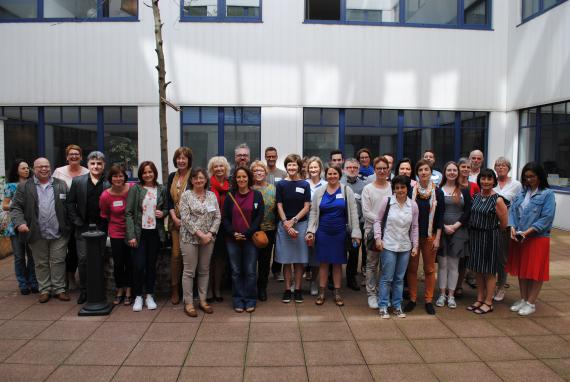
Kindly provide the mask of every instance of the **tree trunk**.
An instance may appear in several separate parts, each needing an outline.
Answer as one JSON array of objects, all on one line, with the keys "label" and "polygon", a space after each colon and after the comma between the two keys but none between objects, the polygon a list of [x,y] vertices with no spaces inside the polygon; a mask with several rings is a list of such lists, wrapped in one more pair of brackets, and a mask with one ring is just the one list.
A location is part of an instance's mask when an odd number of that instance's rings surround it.
[{"label": "tree trunk", "polygon": [[152,0],[152,4],[155,26],[155,37],[156,45],[155,50],[158,60],[158,64],[155,68],[157,69],[158,73],[159,101],[159,115],[160,137],[161,163],[162,182],[165,183],[168,178],[168,139],[167,132],[166,109],[166,89],[169,83],[166,82],[166,75],[164,54],[163,50],[162,27],[163,25],[160,18],[159,0]]}]

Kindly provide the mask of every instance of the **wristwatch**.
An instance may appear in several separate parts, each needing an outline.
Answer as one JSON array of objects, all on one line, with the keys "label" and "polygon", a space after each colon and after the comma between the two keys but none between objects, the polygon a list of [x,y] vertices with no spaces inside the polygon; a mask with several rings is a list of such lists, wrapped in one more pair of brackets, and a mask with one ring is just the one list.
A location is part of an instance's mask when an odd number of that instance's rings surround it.
[{"label": "wristwatch", "polygon": [[296,224],[298,221],[297,217],[295,217],[292,219],[294,224]]}]

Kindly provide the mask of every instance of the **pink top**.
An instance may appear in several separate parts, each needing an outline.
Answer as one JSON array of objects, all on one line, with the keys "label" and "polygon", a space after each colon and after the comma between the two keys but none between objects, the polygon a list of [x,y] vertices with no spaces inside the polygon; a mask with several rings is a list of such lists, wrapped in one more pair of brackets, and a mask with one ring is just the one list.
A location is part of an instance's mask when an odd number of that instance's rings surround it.
[{"label": "pink top", "polygon": [[119,239],[125,239],[126,225],[125,212],[128,192],[121,196],[112,195],[107,188],[101,195],[99,200],[100,212],[100,216],[109,221],[108,228],[108,234],[110,238]]}]

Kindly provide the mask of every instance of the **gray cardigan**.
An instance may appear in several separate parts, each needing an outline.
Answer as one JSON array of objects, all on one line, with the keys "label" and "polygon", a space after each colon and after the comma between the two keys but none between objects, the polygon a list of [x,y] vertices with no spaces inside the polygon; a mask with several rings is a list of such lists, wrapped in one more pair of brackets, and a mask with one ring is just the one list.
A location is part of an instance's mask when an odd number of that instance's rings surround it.
[{"label": "gray cardigan", "polygon": [[[350,227],[351,233],[351,238],[360,239],[362,238],[359,223],[357,206],[354,193],[350,188],[341,183],[341,192],[348,204],[348,227]],[[320,213],[320,204],[325,191],[326,191],[327,187],[321,187],[315,191],[312,199],[307,233],[316,233],[318,228]]]}]

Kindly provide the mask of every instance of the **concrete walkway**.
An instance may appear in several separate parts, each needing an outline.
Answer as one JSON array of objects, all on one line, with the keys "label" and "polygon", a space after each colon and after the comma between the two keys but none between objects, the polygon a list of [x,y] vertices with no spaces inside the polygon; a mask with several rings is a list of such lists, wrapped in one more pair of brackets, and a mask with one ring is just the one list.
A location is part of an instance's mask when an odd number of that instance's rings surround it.
[{"label": "concrete walkway", "polygon": [[214,314],[191,319],[184,314],[181,305],[173,306],[164,299],[159,300],[159,310],[134,313],[127,307],[118,307],[109,317],[77,317],[79,308],[74,301],[66,303],[51,299],[47,304],[36,303],[37,295],[21,296],[16,286],[11,258],[0,261],[0,381],[210,381],[367,381],[371,380],[460,381],[556,381],[570,378],[570,233],[554,232],[552,243],[551,281],[545,284],[535,315],[522,319],[508,310],[509,306],[518,296],[516,280],[509,278],[511,285],[504,302],[496,305],[493,313],[478,317],[464,309],[473,301],[474,291],[466,287],[466,296],[460,301],[458,309],[438,308],[436,317],[426,315],[421,305],[405,319],[381,320],[376,312],[367,308],[365,292],[344,291],[346,307],[337,308],[329,297],[324,306],[317,307],[309,295],[303,304],[284,304],[280,302],[281,284],[271,279],[269,301],[259,304],[255,314],[234,314],[227,295],[223,303],[214,304]]}]

